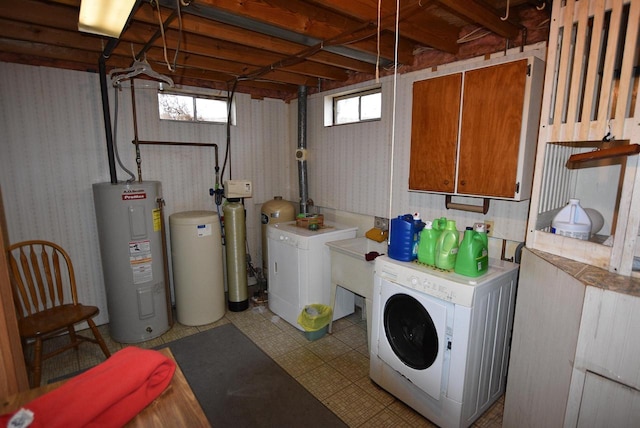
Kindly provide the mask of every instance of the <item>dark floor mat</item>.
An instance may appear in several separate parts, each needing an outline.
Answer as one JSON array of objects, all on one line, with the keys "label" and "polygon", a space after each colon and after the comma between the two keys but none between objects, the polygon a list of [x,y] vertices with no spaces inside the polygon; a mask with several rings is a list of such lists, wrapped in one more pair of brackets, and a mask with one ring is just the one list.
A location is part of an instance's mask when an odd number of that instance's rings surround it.
[{"label": "dark floor mat", "polygon": [[346,427],[344,423],[232,324],[225,325],[172,342],[159,348],[169,347],[213,427]]}]

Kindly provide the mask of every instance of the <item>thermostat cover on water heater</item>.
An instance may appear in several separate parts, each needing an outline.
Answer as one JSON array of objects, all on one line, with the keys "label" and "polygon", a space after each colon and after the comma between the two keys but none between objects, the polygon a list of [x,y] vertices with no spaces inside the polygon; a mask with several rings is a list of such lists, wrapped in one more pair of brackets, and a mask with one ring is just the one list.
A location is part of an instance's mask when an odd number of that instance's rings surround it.
[{"label": "thermostat cover on water heater", "polygon": [[224,194],[226,198],[244,198],[252,196],[252,186],[251,181],[245,180],[229,180],[224,182]]}]

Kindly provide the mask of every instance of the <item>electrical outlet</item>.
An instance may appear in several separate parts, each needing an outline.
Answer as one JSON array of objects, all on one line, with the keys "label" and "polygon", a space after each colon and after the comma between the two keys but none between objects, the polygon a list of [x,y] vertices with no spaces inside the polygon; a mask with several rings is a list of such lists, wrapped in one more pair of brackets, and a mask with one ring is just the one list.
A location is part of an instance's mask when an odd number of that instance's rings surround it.
[{"label": "electrical outlet", "polygon": [[374,227],[382,230],[385,231],[389,229],[389,221],[387,218],[379,217],[376,216],[374,220]]},{"label": "electrical outlet", "polygon": [[490,221],[486,220],[484,221],[487,234],[487,236],[493,236],[494,225],[494,221]]}]

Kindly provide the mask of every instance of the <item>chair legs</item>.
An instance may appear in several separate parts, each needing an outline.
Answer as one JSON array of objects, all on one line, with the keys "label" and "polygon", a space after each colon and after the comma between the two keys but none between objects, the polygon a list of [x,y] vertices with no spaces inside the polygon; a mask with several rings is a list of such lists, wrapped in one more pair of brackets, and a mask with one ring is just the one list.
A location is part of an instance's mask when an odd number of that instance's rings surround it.
[{"label": "chair legs", "polygon": [[79,345],[80,343],[77,338],[75,329],[76,328],[72,325],[67,328],[69,336],[70,342],[70,343],[74,344],[74,349],[77,351],[79,349]]},{"label": "chair legs", "polygon": [[[44,340],[50,339],[50,337],[35,337],[33,344],[33,359],[30,364],[27,360],[27,364],[30,368],[33,376],[31,386],[33,388],[39,387],[41,382],[42,372],[42,364],[43,360],[59,354],[72,348],[78,350],[79,346],[82,341],[87,341],[95,343],[99,345],[106,358],[110,358],[111,354],[98,328],[93,320],[89,319],[87,322],[96,340],[89,337],[77,334],[73,326],[68,328],[69,340],[69,344],[49,353],[44,354],[43,347]],[[27,342],[23,341],[23,348],[26,350]]]},{"label": "chair legs", "polygon": [[95,323],[92,319],[88,319],[87,322],[93,333],[93,334],[97,341],[106,358],[109,358],[111,354],[107,347],[105,342]]},{"label": "chair legs", "polygon": [[34,343],[34,349],[33,372],[33,387],[39,387],[40,385],[41,378],[42,362],[43,342],[41,338],[37,337]]}]

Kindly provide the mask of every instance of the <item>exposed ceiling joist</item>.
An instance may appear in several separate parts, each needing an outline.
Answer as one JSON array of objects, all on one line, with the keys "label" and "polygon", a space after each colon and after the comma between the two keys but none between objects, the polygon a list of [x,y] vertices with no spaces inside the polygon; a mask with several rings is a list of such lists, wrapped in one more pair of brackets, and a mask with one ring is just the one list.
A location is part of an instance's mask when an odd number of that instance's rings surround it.
[{"label": "exposed ceiling joist", "polygon": [[[542,1],[510,0],[508,20],[501,19],[506,13],[507,0],[401,0],[399,12],[396,16],[396,1],[352,0],[192,0],[186,4],[178,0],[159,0],[158,4],[140,0],[128,26],[117,41],[77,31],[80,0],[22,0],[17,2],[0,2],[0,60],[68,69],[95,71],[106,45],[111,51],[106,63],[107,69],[125,67],[137,56],[144,55],[157,72],[169,75],[177,84],[225,90],[237,81],[237,90],[249,92],[256,97],[296,98],[299,84],[315,88],[335,87],[374,78],[376,72],[389,73],[397,59],[400,72],[499,51],[506,45],[499,38],[509,39],[512,46],[517,46],[523,30],[528,27],[534,35],[528,42],[546,40],[546,33],[539,31],[540,25],[548,17],[550,8],[535,9]],[[463,36],[480,27],[489,35],[469,43]]]}]

